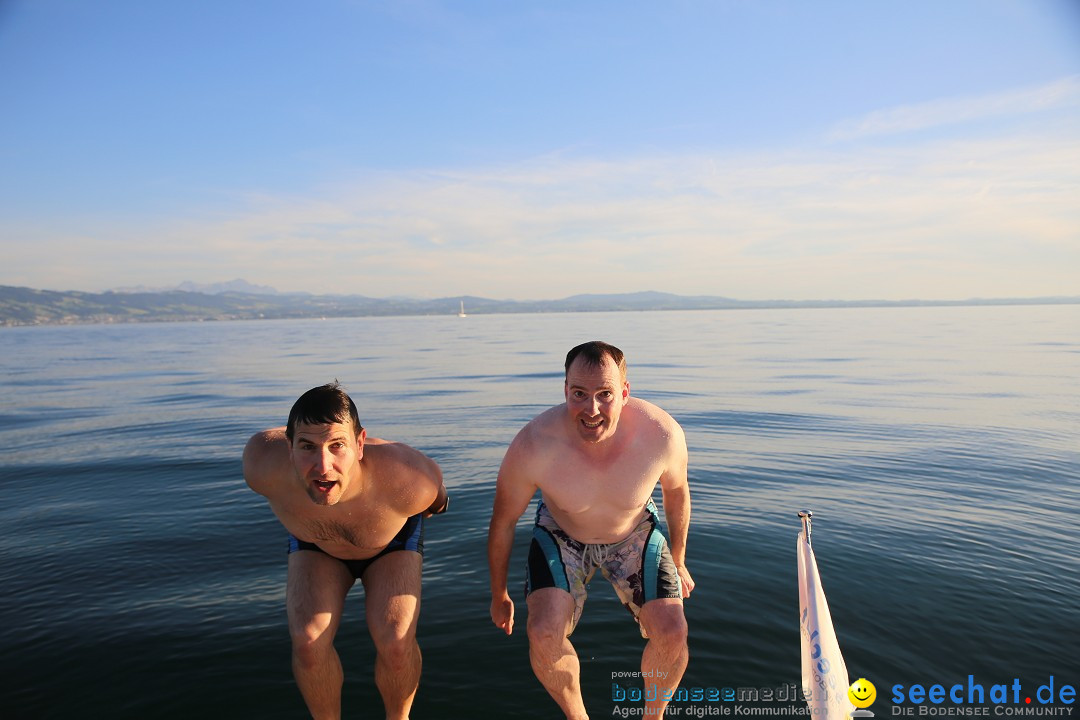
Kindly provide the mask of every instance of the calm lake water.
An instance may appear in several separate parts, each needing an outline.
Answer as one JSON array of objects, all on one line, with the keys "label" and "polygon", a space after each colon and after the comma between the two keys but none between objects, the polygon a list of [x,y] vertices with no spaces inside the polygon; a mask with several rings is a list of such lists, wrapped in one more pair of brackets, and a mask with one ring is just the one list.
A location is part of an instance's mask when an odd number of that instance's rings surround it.
[{"label": "calm lake water", "polygon": [[[558,713],[529,669],[520,590],[530,514],[522,518],[511,568],[520,630],[507,639],[489,623],[485,540],[497,468],[507,444],[525,421],[562,399],[562,357],[578,341],[603,338],[627,351],[632,393],[665,407],[687,431],[693,508],[687,561],[698,587],[687,604],[692,659],[683,686],[777,688],[800,682],[796,542],[801,507],[815,511],[814,546],[851,680],[865,676],[878,687],[877,715],[890,715],[891,686],[977,681],[987,686],[1019,680],[1027,694],[1046,681],[1080,686],[1080,306],[725,311],[398,318],[20,328],[0,330],[0,448],[0,588],[0,718],[303,717],[306,711],[291,678],[284,608],[285,533],[266,505],[241,479],[240,452],[252,432],[283,423],[292,401],[307,388],[338,378],[354,396],[370,434],[412,444],[442,464],[453,510],[428,523],[420,642],[426,663],[413,718],[553,718]],[[638,670],[642,641],[605,581],[595,582],[574,641],[581,657],[586,702],[594,719],[613,715],[612,674]],[[345,712],[349,717],[382,717],[362,610],[363,590],[356,588],[337,643],[346,671]]]}]

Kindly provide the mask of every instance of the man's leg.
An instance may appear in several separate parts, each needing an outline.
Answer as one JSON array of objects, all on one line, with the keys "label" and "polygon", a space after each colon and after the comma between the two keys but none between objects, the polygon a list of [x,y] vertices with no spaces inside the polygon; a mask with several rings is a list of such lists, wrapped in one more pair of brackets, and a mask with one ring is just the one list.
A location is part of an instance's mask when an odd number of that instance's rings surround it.
[{"label": "man's leg", "polygon": [[388,553],[371,564],[363,574],[362,581],[364,585],[367,625],[377,651],[375,680],[383,700],[387,720],[407,720],[418,687],[421,670],[421,654],[416,639],[416,634],[420,605],[422,557],[418,552],[403,550]]},{"label": "man's leg", "polygon": [[527,597],[528,613],[527,628],[531,665],[537,677],[562,710],[568,720],[588,720],[581,694],[579,660],[573,647],[569,640],[575,608],[574,598],[562,589],[549,587],[535,590]]},{"label": "man's leg", "polygon": [[663,699],[666,692],[673,692],[678,686],[688,663],[687,627],[682,600],[678,598],[665,598],[647,601],[640,611],[639,620],[650,638],[643,653],[641,667],[647,691],[651,682],[656,684],[656,700],[646,701],[646,717],[662,717],[668,701]]},{"label": "man's leg", "polygon": [[343,673],[339,657],[333,646],[334,638],[339,627],[346,594],[355,581],[342,562],[320,552],[301,549],[288,555],[287,602],[288,623],[292,644],[292,666],[295,679],[313,718],[320,720],[324,718],[336,719],[341,717],[341,692]]}]

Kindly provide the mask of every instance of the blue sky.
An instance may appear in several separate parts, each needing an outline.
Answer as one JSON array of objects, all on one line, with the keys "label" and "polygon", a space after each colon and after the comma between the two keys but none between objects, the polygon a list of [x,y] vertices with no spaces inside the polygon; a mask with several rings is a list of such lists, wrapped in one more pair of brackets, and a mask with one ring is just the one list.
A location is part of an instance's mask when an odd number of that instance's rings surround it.
[{"label": "blue sky", "polygon": [[94,291],[141,284],[153,287],[241,278],[281,290],[428,297],[467,295],[522,299],[643,290],[762,299],[904,299],[1080,295],[1080,3],[1070,0],[752,1],[450,1],[0,0],[0,284]]}]

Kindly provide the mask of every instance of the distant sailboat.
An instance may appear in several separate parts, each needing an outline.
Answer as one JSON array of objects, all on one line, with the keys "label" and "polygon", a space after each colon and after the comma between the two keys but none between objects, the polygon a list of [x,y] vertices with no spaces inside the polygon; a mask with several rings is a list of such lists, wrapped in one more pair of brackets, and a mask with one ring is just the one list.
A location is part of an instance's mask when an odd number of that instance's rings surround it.
[{"label": "distant sailboat", "polygon": [[465,313],[463,300],[462,300],[460,305],[460,309],[458,315],[458,317],[463,317],[461,318],[467,317],[466,313]]}]

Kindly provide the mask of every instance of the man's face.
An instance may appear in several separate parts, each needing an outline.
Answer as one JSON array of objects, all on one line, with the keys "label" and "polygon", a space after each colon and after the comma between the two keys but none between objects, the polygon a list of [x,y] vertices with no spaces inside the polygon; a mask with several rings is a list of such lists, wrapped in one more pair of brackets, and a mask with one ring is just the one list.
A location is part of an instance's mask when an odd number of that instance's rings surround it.
[{"label": "man's face", "polygon": [[365,430],[358,437],[354,432],[351,421],[345,423],[311,424],[298,423],[294,429],[293,441],[290,447],[290,455],[296,474],[312,501],[320,505],[334,505],[339,501],[356,475],[354,469],[362,456]]},{"label": "man's face", "polygon": [[629,385],[623,378],[617,365],[610,357],[605,356],[599,366],[588,365],[581,356],[574,360],[567,373],[565,392],[568,414],[580,437],[587,442],[595,443],[614,436],[622,408],[629,398]]}]

